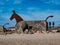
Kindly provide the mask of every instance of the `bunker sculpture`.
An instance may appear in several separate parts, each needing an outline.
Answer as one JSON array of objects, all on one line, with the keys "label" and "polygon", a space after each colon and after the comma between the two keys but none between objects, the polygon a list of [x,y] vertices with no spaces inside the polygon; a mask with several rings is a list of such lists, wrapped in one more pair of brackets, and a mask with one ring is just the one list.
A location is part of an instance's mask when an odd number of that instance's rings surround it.
[{"label": "bunker sculpture", "polygon": [[[29,33],[30,31],[32,34],[31,29],[35,29],[41,31],[41,33],[43,29],[44,31],[46,26],[45,25],[45,21],[25,21],[17,14],[16,13],[14,9],[13,12],[13,13],[11,17],[10,16],[10,20],[14,19],[15,17],[16,23],[15,30],[19,32],[20,33],[24,33],[24,32],[27,28]],[[31,28],[30,29],[30,27],[31,27]]]}]

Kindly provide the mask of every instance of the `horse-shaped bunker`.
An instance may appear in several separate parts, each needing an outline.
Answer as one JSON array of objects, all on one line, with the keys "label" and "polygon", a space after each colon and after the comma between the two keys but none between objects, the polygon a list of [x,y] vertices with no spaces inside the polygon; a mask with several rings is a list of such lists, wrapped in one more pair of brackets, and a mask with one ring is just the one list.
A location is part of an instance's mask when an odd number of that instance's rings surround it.
[{"label": "horse-shaped bunker", "polygon": [[[17,14],[16,13],[14,9],[13,12],[13,13],[11,17],[10,16],[10,20],[15,19],[16,21],[16,23],[15,30],[19,32],[19,33],[23,33],[26,29],[28,29],[28,24]],[[29,31],[30,30],[28,30],[28,31]]]},{"label": "horse-shaped bunker", "polygon": [[[37,28],[41,33],[43,29],[44,31],[46,26],[45,23],[45,21],[25,21],[17,14],[16,13],[13,9],[13,13],[11,17],[10,16],[10,20],[14,19],[15,17],[16,22],[15,31],[16,29],[19,33],[23,33],[27,28],[28,30],[28,32],[33,33],[32,31],[33,27],[34,29]],[[31,27],[31,28],[30,29],[30,27]]]}]

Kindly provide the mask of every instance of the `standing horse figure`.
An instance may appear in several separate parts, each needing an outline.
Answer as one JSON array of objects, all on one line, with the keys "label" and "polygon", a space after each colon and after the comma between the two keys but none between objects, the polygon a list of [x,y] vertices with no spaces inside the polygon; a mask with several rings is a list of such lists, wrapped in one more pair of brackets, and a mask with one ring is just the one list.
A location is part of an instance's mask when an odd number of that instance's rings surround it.
[{"label": "standing horse figure", "polygon": [[[17,14],[16,13],[13,9],[13,13],[10,19],[11,20],[15,18],[16,22],[16,24],[15,28],[19,33],[23,33],[26,29],[28,29],[28,25],[25,21],[24,23],[23,19]],[[28,31],[29,31],[30,30],[28,30]]]}]

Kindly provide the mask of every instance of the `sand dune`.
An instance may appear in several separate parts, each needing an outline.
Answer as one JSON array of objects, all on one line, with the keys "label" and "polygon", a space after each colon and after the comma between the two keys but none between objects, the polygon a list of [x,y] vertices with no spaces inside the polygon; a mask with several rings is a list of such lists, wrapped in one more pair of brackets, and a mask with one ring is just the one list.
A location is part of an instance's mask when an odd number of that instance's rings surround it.
[{"label": "sand dune", "polygon": [[0,45],[60,45],[60,33],[47,33],[49,34],[46,33],[44,34],[10,34],[4,35],[0,35]]}]

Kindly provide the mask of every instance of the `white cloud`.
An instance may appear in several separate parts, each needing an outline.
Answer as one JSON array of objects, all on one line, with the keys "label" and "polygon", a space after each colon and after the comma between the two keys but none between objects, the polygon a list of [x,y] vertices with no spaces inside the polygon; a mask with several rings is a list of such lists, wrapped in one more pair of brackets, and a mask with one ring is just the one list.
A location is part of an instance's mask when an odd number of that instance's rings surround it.
[{"label": "white cloud", "polygon": [[[48,10],[44,10],[44,11],[36,11],[34,8],[27,8],[28,10],[27,10],[27,14],[19,14],[24,20],[28,20],[29,21],[29,20],[45,20],[48,16],[53,15],[54,17],[53,18],[49,18],[48,21],[54,21],[56,26],[60,24],[59,18],[60,19],[60,10],[49,10],[49,9]],[[31,11],[31,10],[35,10],[35,11]],[[30,14],[30,15],[27,15]],[[57,22],[58,21],[58,22]],[[59,22],[59,23],[58,22]]]},{"label": "white cloud", "polygon": [[[19,13],[19,14],[24,20],[45,20],[47,16],[52,15],[55,17],[51,19],[51,18],[47,19],[52,21],[55,21],[56,22],[56,21],[59,21],[60,18],[60,10],[50,10],[48,9],[48,10],[40,11],[40,10],[38,10],[39,8],[34,8],[34,7],[27,8],[27,12],[28,14],[24,14],[22,13],[21,14]],[[1,17],[7,20],[8,23],[10,16],[12,15],[6,13],[6,14],[4,14],[0,16]],[[15,23],[15,21],[9,23]],[[11,8],[11,11],[13,8]],[[33,12],[32,10],[34,10]],[[29,16],[28,14],[30,14]],[[36,10],[37,10],[37,11]],[[18,14],[18,13],[17,13]]]},{"label": "white cloud", "polygon": [[34,20],[32,16],[25,14],[18,14],[21,18],[22,16],[22,18],[24,21],[28,20],[26,21],[33,20]]},{"label": "white cloud", "polygon": [[10,20],[9,19],[11,15],[7,13],[4,13],[3,15],[2,13],[0,17],[6,20]]},{"label": "white cloud", "polygon": [[50,4],[55,4],[60,5],[60,0],[41,0],[45,3]]},{"label": "white cloud", "polygon": [[0,5],[6,5],[4,4],[10,0],[6,0],[4,3],[4,1],[0,1]]},{"label": "white cloud", "polygon": [[14,11],[14,8],[9,8],[8,10],[12,12],[13,9]]},{"label": "white cloud", "polygon": [[7,3],[9,0],[6,0]]},{"label": "white cloud", "polygon": [[[55,25],[59,25],[60,24],[60,20],[59,20],[60,19],[60,10],[50,10],[48,9],[48,10],[37,11],[36,10],[31,12],[31,10],[28,10],[27,13],[29,13],[30,14],[29,17],[32,16],[33,18],[30,18],[35,20],[45,20],[47,17],[51,15],[55,16],[53,18],[49,18],[48,21],[54,21],[55,22]],[[59,21],[57,22],[57,21]],[[59,23],[58,22],[59,22]]]},{"label": "white cloud", "polygon": [[23,1],[21,0],[14,0],[14,3],[12,4],[19,4]]},{"label": "white cloud", "polygon": [[40,9],[40,8],[33,7],[29,7],[26,9],[31,11],[36,10],[36,11]]},{"label": "white cloud", "polygon": [[40,10],[36,11],[36,10],[32,12],[30,11],[32,10],[28,10],[27,13],[29,13],[33,18],[34,16],[35,20],[44,20],[47,16],[52,15],[54,16],[53,20],[57,20],[60,19],[60,10],[48,10],[50,9],[41,11]]},{"label": "white cloud", "polygon": [[0,21],[0,24],[3,25],[6,23],[8,23],[10,24],[5,27],[10,27],[15,26],[16,23],[15,20],[10,21],[12,20],[10,20],[11,15],[7,13],[3,13],[5,14],[0,15],[0,19],[4,19]]},{"label": "white cloud", "polygon": [[[55,17],[52,19],[50,18],[49,21],[51,19],[53,22],[53,20],[58,21],[56,20],[60,19],[60,10],[49,10],[51,9],[45,10],[40,10],[39,8],[33,7],[28,7],[26,13],[27,14],[20,14],[22,18],[23,17],[24,20],[45,20],[47,16],[52,15]],[[34,11],[33,12],[33,10],[34,10]]]}]

